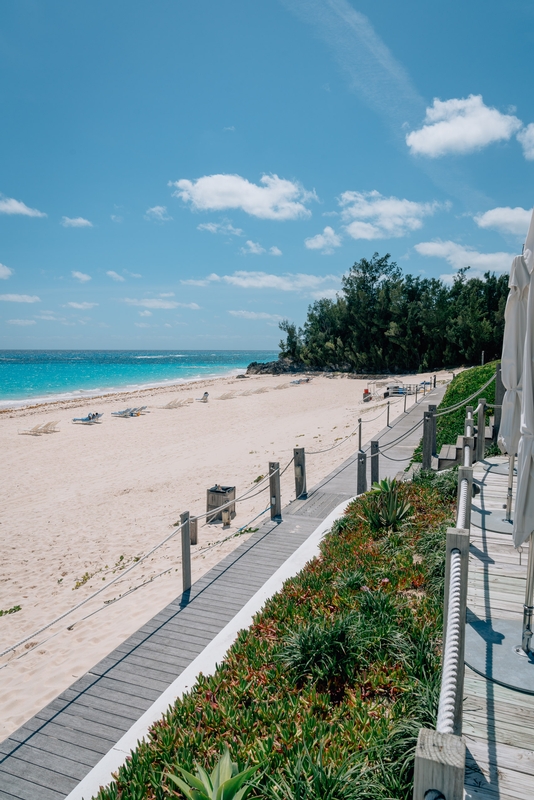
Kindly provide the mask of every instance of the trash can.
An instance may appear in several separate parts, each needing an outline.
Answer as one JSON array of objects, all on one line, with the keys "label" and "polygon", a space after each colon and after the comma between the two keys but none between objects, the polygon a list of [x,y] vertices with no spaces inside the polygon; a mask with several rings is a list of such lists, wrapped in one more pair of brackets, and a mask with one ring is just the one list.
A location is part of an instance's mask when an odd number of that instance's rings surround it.
[{"label": "trash can", "polygon": [[233,519],[236,515],[235,506],[236,486],[226,486],[217,485],[207,490],[207,516],[206,520],[208,523],[218,521],[222,521],[222,510],[217,510],[221,507],[232,501],[226,508],[230,513],[230,518]]}]

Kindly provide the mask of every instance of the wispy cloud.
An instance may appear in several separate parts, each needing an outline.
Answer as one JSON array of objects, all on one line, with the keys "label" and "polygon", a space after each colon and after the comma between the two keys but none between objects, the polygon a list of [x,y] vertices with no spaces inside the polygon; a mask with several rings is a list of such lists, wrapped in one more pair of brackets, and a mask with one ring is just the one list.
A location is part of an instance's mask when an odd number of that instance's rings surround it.
[{"label": "wispy cloud", "polygon": [[332,227],[326,226],[323,231],[323,232],[312,237],[305,239],[305,248],[313,250],[321,250],[323,254],[330,254],[334,252],[334,248],[341,246],[342,242],[341,237],[336,233]]},{"label": "wispy cloud", "polygon": [[239,236],[243,236],[244,234],[243,230],[239,228],[235,228],[230,222],[218,223],[208,222],[210,223],[202,223],[197,226],[198,230],[209,232],[213,234],[218,234]]},{"label": "wispy cloud", "polygon": [[32,303],[41,302],[40,298],[36,295],[10,294],[0,294],[0,301],[10,302],[25,303]]},{"label": "wispy cloud", "polygon": [[420,118],[424,108],[424,101],[418,93],[402,64],[397,61],[387,46],[377,34],[368,18],[356,10],[346,0],[284,0],[284,4],[304,22],[312,26],[317,36],[328,44],[338,64],[348,77],[350,86],[355,91],[376,111],[382,115],[392,127],[396,136],[400,136],[403,122]]},{"label": "wispy cloud", "polygon": [[124,302],[130,305],[151,309],[165,309],[186,308],[194,310],[200,309],[200,306],[195,303],[182,303],[175,301],[163,299],[155,298],[136,299],[130,298],[125,298]]},{"label": "wispy cloud", "polygon": [[228,284],[242,288],[249,289],[272,289],[284,291],[300,291],[315,290],[327,282],[334,282],[339,283],[339,278],[333,275],[321,276],[299,273],[287,273],[282,275],[278,275],[261,272],[237,271],[230,275],[222,276],[222,280]]},{"label": "wispy cloud", "polygon": [[7,324],[15,325],[20,326],[28,326],[35,325],[36,321],[35,320],[25,319],[9,319],[11,320],[7,320]]},{"label": "wispy cloud", "polygon": [[63,216],[60,224],[64,227],[69,228],[80,228],[93,227],[92,222],[82,217],[72,218],[66,217],[68,216]]},{"label": "wispy cloud", "polygon": [[346,231],[352,238],[370,240],[380,238],[401,237],[422,227],[424,217],[434,214],[436,210],[447,206],[438,202],[422,203],[394,197],[385,197],[375,190],[370,192],[361,192],[347,191],[342,194],[339,202],[342,208],[342,218],[346,225]]},{"label": "wispy cloud", "polygon": [[71,273],[72,277],[78,280],[82,283],[88,282],[92,279],[90,275],[83,273],[79,271],[72,271]]},{"label": "wispy cloud", "polygon": [[160,222],[164,222],[172,220],[172,217],[168,214],[166,206],[161,206],[157,205],[148,209],[145,213],[145,219],[151,221]]},{"label": "wispy cloud", "polygon": [[124,282],[125,278],[113,270],[110,270],[105,273],[113,280],[117,282]]},{"label": "wispy cloud", "polygon": [[180,198],[195,210],[216,211],[239,209],[250,215],[261,219],[280,220],[291,220],[310,217],[311,213],[305,204],[317,198],[314,191],[308,192],[297,182],[279,178],[277,175],[262,175],[259,186],[238,175],[226,174],[216,174],[202,177],[193,181],[186,179],[168,183],[176,189],[172,194]]},{"label": "wispy cloud", "polygon": [[192,279],[180,280],[181,284],[186,285],[201,287],[205,287],[214,282],[221,281],[221,277],[215,273],[212,273],[204,279]]},{"label": "wispy cloud", "polygon": [[269,254],[275,256],[280,256],[282,255],[282,251],[276,246],[271,246],[269,249]]},{"label": "wispy cloud", "polygon": [[266,251],[260,244],[251,240],[247,240],[246,245],[240,248],[240,252],[244,255],[250,254],[259,255],[265,253]]},{"label": "wispy cloud", "polygon": [[139,311],[139,316],[144,317],[150,317],[152,316],[152,312],[148,310],[144,310],[140,312]]},{"label": "wispy cloud", "polygon": [[270,320],[279,321],[283,318],[280,315],[272,314],[265,312],[256,312],[244,310],[231,310],[227,312],[232,316],[252,320]]},{"label": "wispy cloud", "polygon": [[123,272],[128,276],[133,278],[138,279],[142,278],[142,275],[138,273],[133,273],[126,269],[124,269]]},{"label": "wispy cloud", "polygon": [[468,266],[472,268],[471,277],[480,277],[487,271],[504,272],[508,270],[514,255],[513,253],[500,252],[490,253],[482,253],[473,248],[461,245],[452,241],[445,241],[437,240],[430,242],[423,242],[415,245],[415,249],[420,255],[444,259],[456,270]]},{"label": "wispy cloud", "polygon": [[521,207],[497,207],[481,214],[475,215],[474,219],[477,225],[482,228],[492,228],[504,233],[517,234],[515,235],[526,236],[529,226],[532,214],[532,209],[525,209]]},{"label": "wispy cloud", "polygon": [[25,203],[5,196],[0,193],[0,214],[13,215],[19,215],[31,217],[43,218],[47,216],[47,214],[36,209],[28,207]]},{"label": "wispy cloud", "polygon": [[75,309],[81,310],[85,310],[92,309],[100,304],[93,302],[76,302],[72,301],[67,303],[65,307],[69,307]]},{"label": "wispy cloud", "polygon": [[13,274],[13,270],[8,267],[5,265],[0,263],[0,279],[7,279]]},{"label": "wispy cloud", "polygon": [[523,127],[521,121],[515,116],[501,113],[496,109],[485,105],[481,95],[470,95],[466,98],[455,98],[445,101],[435,98],[432,106],[427,108],[423,127],[406,135],[406,142],[412,153],[433,158],[450,154],[464,154],[473,152],[497,141],[508,140]]},{"label": "wispy cloud", "polygon": [[526,160],[534,160],[534,123],[531,123],[517,134],[517,138],[522,146],[524,156]]}]

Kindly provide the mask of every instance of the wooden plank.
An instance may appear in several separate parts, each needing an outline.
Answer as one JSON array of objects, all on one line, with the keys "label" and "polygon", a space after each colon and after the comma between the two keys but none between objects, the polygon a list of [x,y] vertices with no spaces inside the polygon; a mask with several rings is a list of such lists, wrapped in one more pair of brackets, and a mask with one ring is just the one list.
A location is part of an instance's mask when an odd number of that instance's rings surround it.
[{"label": "wooden plank", "polygon": [[9,800],[27,800],[30,798],[37,800],[64,800],[65,792],[57,791],[36,783],[28,776],[21,776],[7,772],[0,767],[0,786]]}]

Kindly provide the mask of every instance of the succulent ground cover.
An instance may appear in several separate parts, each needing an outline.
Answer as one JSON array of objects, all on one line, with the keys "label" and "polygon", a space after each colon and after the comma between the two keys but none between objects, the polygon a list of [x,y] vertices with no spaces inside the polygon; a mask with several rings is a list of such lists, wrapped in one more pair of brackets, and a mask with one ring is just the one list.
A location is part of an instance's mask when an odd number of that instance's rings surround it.
[{"label": "succulent ground cover", "polygon": [[242,632],[213,677],[200,678],[193,690],[174,705],[152,729],[149,741],[141,744],[118,772],[116,781],[99,793],[98,800],[134,800],[182,797],[177,786],[167,776],[181,768],[195,773],[195,763],[210,771],[227,747],[239,768],[262,764],[254,776],[255,785],[249,796],[285,800],[407,800],[412,794],[413,756],[419,727],[434,726],[439,691],[445,530],[451,519],[454,503],[427,481],[396,486],[400,502],[411,506],[409,517],[395,530],[370,524],[365,515],[365,497],[355,501],[322,542],[321,553],[269,600],[250,628]]}]

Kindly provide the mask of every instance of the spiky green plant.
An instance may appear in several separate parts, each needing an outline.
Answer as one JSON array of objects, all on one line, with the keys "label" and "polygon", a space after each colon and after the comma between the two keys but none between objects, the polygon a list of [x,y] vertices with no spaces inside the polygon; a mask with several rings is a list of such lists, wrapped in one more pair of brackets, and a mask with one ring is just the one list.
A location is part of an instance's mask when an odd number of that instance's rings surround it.
[{"label": "spiky green plant", "polygon": [[252,788],[252,784],[244,785],[261,765],[256,765],[240,772],[237,764],[231,760],[230,751],[226,747],[210,776],[201,765],[196,764],[197,772],[196,776],[180,767],[177,768],[182,777],[168,772],[166,777],[179,788],[188,800],[245,800]]},{"label": "spiky green plant", "polygon": [[361,518],[366,520],[374,532],[384,529],[395,531],[409,518],[412,512],[412,507],[402,496],[399,483],[393,479],[383,479],[381,482],[375,483],[367,497],[362,499],[362,506],[363,514]]},{"label": "spiky green plant", "polygon": [[354,633],[355,617],[351,614],[339,618],[333,622],[323,620],[311,622],[300,627],[287,637],[279,654],[279,658],[287,669],[292,672],[298,681],[309,676],[316,681],[327,681],[337,678],[346,679],[353,673],[357,650],[357,645]]}]

